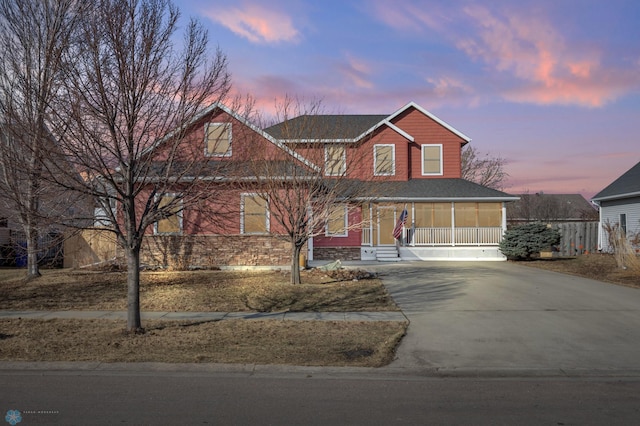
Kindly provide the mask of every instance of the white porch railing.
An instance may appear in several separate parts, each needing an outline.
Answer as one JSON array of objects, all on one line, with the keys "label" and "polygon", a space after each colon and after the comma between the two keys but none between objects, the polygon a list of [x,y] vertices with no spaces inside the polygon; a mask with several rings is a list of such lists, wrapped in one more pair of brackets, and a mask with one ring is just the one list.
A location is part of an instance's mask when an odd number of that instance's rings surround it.
[{"label": "white porch railing", "polygon": [[372,230],[369,228],[363,228],[362,231],[362,240],[361,244],[364,246],[372,246],[372,237],[371,239]]},{"label": "white porch railing", "polygon": [[[440,246],[444,245],[448,246],[465,245],[479,246],[486,245],[496,245],[500,243],[504,230],[500,227],[470,227],[454,228],[446,227],[444,228],[405,228],[403,235],[403,245],[408,246]],[[362,246],[373,246],[371,235],[372,233],[370,228],[362,229]]]},{"label": "white porch railing", "polygon": [[463,228],[455,228],[455,245],[495,245],[499,244],[502,238],[503,231],[501,227],[467,227]]}]

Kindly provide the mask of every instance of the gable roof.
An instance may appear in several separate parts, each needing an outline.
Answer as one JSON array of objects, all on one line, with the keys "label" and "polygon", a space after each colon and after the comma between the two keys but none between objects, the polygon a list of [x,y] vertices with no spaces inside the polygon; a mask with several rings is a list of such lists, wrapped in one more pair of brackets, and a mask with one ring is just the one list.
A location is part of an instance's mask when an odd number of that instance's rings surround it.
[{"label": "gable roof", "polygon": [[356,142],[383,126],[387,126],[413,143],[414,137],[392,123],[393,119],[409,109],[414,108],[464,140],[464,145],[472,139],[467,136],[413,102],[412,101],[390,115],[302,115],[266,128],[264,131],[279,140],[292,142],[311,143],[316,142],[321,143]]},{"label": "gable roof", "polygon": [[190,121],[179,128],[174,130],[158,140],[151,146],[143,151],[142,155],[145,155],[152,151],[169,139],[176,133],[181,131],[193,125],[203,118],[212,113],[217,109],[221,110],[258,134],[303,164],[319,172],[319,167],[308,160],[298,153],[292,150],[283,143],[250,122],[246,118],[241,116],[221,103],[216,102],[212,104],[193,117]]},{"label": "gable roof", "polygon": [[467,136],[463,133],[454,128],[447,123],[440,119],[423,108],[414,102],[410,102],[395,112],[386,119],[391,122],[392,120],[409,109],[413,108],[430,118],[456,135],[464,140],[465,144],[471,141],[471,138]]},{"label": "gable roof", "polygon": [[611,199],[626,198],[640,196],[640,162],[634,166],[594,196],[592,200],[596,202],[609,200]]}]

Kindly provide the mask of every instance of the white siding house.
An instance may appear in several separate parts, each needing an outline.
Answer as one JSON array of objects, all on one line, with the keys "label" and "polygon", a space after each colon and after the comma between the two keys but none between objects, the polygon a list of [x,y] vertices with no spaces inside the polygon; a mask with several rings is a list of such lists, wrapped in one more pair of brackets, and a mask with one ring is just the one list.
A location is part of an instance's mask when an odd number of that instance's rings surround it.
[{"label": "white siding house", "polygon": [[[639,162],[613,182],[593,197],[592,201],[600,207],[599,230],[599,249],[605,251],[609,251],[608,235],[605,229],[605,224],[615,225],[619,225],[626,234],[630,241],[636,240],[640,234],[640,162]],[[637,245],[635,248],[640,249]]]}]

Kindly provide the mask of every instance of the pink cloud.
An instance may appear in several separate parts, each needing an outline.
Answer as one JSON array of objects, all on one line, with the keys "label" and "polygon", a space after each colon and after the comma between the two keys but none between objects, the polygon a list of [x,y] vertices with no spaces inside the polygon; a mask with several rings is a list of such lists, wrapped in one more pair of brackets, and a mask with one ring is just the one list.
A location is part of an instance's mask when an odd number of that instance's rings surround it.
[{"label": "pink cloud", "polygon": [[290,16],[277,11],[272,8],[267,8],[257,4],[247,4],[239,7],[225,9],[218,5],[216,7],[205,10],[202,13],[212,20],[224,26],[236,34],[249,40],[254,43],[266,43],[295,42],[300,38],[300,33],[295,27]]},{"label": "pink cloud", "polygon": [[[619,83],[630,80],[621,71],[606,69],[601,64],[600,53],[594,50],[579,49],[575,46],[569,46],[560,33],[546,20],[540,17],[515,13],[499,16],[480,6],[471,6],[464,9],[466,15],[478,29],[477,37],[460,39],[456,43],[457,47],[472,57],[484,62],[498,71],[510,73],[525,83],[519,88],[504,91],[503,96],[511,101],[544,104],[573,104],[590,107],[599,107],[619,97],[625,90]],[[608,85],[608,81],[617,81]]]},{"label": "pink cloud", "polygon": [[[474,4],[460,8],[449,8],[438,6],[421,7],[417,2],[404,1],[399,4],[385,0],[377,0],[372,11],[377,19],[398,31],[414,33],[423,33],[428,29],[442,35],[472,59],[485,64],[489,73],[494,72],[515,78],[515,82],[504,78],[494,91],[509,101],[522,103],[572,105],[591,107],[600,107],[619,98],[640,85],[640,76],[627,70],[607,66],[601,61],[605,53],[596,46],[585,47],[566,39],[559,28],[555,27],[546,15],[529,10],[505,9],[500,11]],[[435,83],[437,90],[442,89]]]},{"label": "pink cloud", "polygon": [[426,27],[438,30],[443,30],[446,23],[450,20],[449,15],[436,4],[432,4],[427,7],[407,1],[399,2],[395,0],[378,0],[373,3],[372,11],[376,18],[387,25],[397,30],[407,32],[421,32]]},{"label": "pink cloud", "polygon": [[356,58],[350,54],[346,54],[346,63],[340,64],[339,69],[342,74],[350,84],[362,89],[369,89],[373,87],[373,85],[369,78],[369,75],[371,71],[371,67],[366,61]]}]

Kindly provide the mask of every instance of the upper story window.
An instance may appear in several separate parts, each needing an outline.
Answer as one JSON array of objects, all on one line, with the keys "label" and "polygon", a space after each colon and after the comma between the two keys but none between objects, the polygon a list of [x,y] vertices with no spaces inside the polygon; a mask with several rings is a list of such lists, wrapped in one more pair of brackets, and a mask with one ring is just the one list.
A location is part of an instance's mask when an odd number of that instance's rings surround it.
[{"label": "upper story window", "polygon": [[343,205],[338,205],[331,208],[327,221],[326,230],[326,236],[347,236],[348,222],[348,210],[347,206]]},{"label": "upper story window", "polygon": [[232,128],[231,123],[207,123],[205,126],[205,156],[230,156],[231,154]]},{"label": "upper story window", "polygon": [[269,232],[270,223],[269,222],[268,201],[266,197],[259,194],[242,194],[241,199],[241,234],[265,234]]},{"label": "upper story window", "polygon": [[442,148],[442,144],[436,144],[434,145],[422,145],[422,175],[443,175]]},{"label": "upper story window", "polygon": [[395,146],[390,144],[378,144],[374,146],[374,175],[379,176],[387,176],[395,174]]},{"label": "upper story window", "polygon": [[178,194],[165,194],[161,196],[159,204],[159,209],[163,209],[165,212],[164,217],[156,222],[154,230],[156,234],[181,234],[183,225],[182,210],[182,200],[178,198]]},{"label": "upper story window", "polygon": [[343,145],[330,144],[332,145],[325,145],[325,175],[330,176],[339,176],[344,174],[346,170],[346,151]]}]

